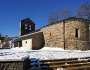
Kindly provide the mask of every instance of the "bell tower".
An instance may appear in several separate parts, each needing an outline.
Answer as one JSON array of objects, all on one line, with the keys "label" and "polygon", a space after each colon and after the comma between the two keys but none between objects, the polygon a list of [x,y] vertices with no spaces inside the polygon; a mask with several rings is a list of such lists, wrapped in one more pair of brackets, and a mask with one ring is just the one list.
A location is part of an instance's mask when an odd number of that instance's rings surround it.
[{"label": "bell tower", "polygon": [[31,18],[27,18],[20,21],[20,31],[19,32],[20,36],[24,35],[30,32],[35,30],[35,25],[33,21],[31,20],[29,19]]}]

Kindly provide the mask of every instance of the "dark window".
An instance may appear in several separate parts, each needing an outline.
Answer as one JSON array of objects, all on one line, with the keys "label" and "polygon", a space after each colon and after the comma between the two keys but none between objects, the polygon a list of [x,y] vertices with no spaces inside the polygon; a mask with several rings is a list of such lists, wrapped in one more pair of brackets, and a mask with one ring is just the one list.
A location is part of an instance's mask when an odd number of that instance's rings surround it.
[{"label": "dark window", "polygon": [[27,40],[25,43],[27,44]]},{"label": "dark window", "polygon": [[75,37],[78,38],[78,29],[76,29],[75,32]]},{"label": "dark window", "polygon": [[50,35],[51,37],[51,32]]}]

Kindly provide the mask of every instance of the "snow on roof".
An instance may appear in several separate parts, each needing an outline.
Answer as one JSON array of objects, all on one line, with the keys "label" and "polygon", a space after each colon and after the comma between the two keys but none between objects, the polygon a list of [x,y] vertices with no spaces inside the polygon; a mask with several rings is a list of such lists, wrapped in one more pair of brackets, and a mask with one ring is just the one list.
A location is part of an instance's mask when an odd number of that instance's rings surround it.
[{"label": "snow on roof", "polygon": [[41,60],[53,59],[57,59],[70,58],[77,58],[86,57],[90,57],[90,50],[85,51],[75,50],[65,50],[61,48],[57,48],[43,47],[42,49],[38,50],[32,50],[28,48],[30,47],[19,47],[21,48],[17,47],[16,48],[8,49],[0,49],[0,60],[7,60],[5,59],[9,60],[22,59],[20,60],[27,58],[33,59],[31,58],[33,58]]}]

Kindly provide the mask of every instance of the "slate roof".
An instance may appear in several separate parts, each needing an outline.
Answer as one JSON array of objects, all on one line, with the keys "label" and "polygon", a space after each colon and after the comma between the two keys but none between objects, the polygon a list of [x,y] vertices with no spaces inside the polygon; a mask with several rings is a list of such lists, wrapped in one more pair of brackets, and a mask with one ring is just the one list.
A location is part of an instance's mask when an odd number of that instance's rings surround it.
[{"label": "slate roof", "polygon": [[21,22],[25,22],[23,21],[28,22],[35,25],[35,24],[30,18],[26,18],[26,19],[21,20]]},{"label": "slate roof", "polygon": [[70,17],[59,21],[48,24],[40,28],[40,29],[44,27],[46,27],[50,25],[57,24],[59,22],[70,20],[86,20],[90,22],[90,20],[81,18],[74,17]]},{"label": "slate roof", "polygon": [[31,39],[37,35],[38,34],[43,32],[39,32],[37,33],[36,33],[25,36],[15,39],[13,42],[16,42],[21,41],[27,39]]}]

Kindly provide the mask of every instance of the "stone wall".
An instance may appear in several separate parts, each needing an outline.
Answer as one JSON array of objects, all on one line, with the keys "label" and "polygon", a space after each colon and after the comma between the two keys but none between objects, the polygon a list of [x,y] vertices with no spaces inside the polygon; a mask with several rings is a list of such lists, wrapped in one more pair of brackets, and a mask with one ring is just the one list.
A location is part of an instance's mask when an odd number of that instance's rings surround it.
[{"label": "stone wall", "polygon": [[45,42],[45,46],[52,47],[58,47],[63,48],[64,41],[63,43],[64,39],[63,38],[63,23],[61,22],[57,22],[57,23],[46,26],[42,28],[41,29],[42,33],[43,32]]},{"label": "stone wall", "polygon": [[[89,46],[88,47],[89,39],[89,23],[85,20],[79,20],[81,19],[77,20],[78,19],[74,20],[70,20],[65,22],[65,43],[66,49],[74,49],[78,50],[76,49],[85,50],[90,48],[88,48]],[[78,36],[76,36],[76,28],[78,31]]]},{"label": "stone wall", "polygon": [[32,48],[33,50],[42,48],[44,44],[43,33],[41,32],[39,33],[35,36],[32,38]]},{"label": "stone wall", "polygon": [[27,69],[26,66],[27,68],[27,63],[28,59],[24,60],[0,60],[0,70],[26,70]]},{"label": "stone wall", "polygon": [[89,22],[87,20],[81,19],[67,19],[69,20],[64,20],[56,23],[50,24],[46,26],[41,28],[41,30],[43,33],[45,42],[45,46],[52,47],[58,47],[66,49],[72,49],[70,50],[74,49],[78,49],[83,50],[89,49]]}]

